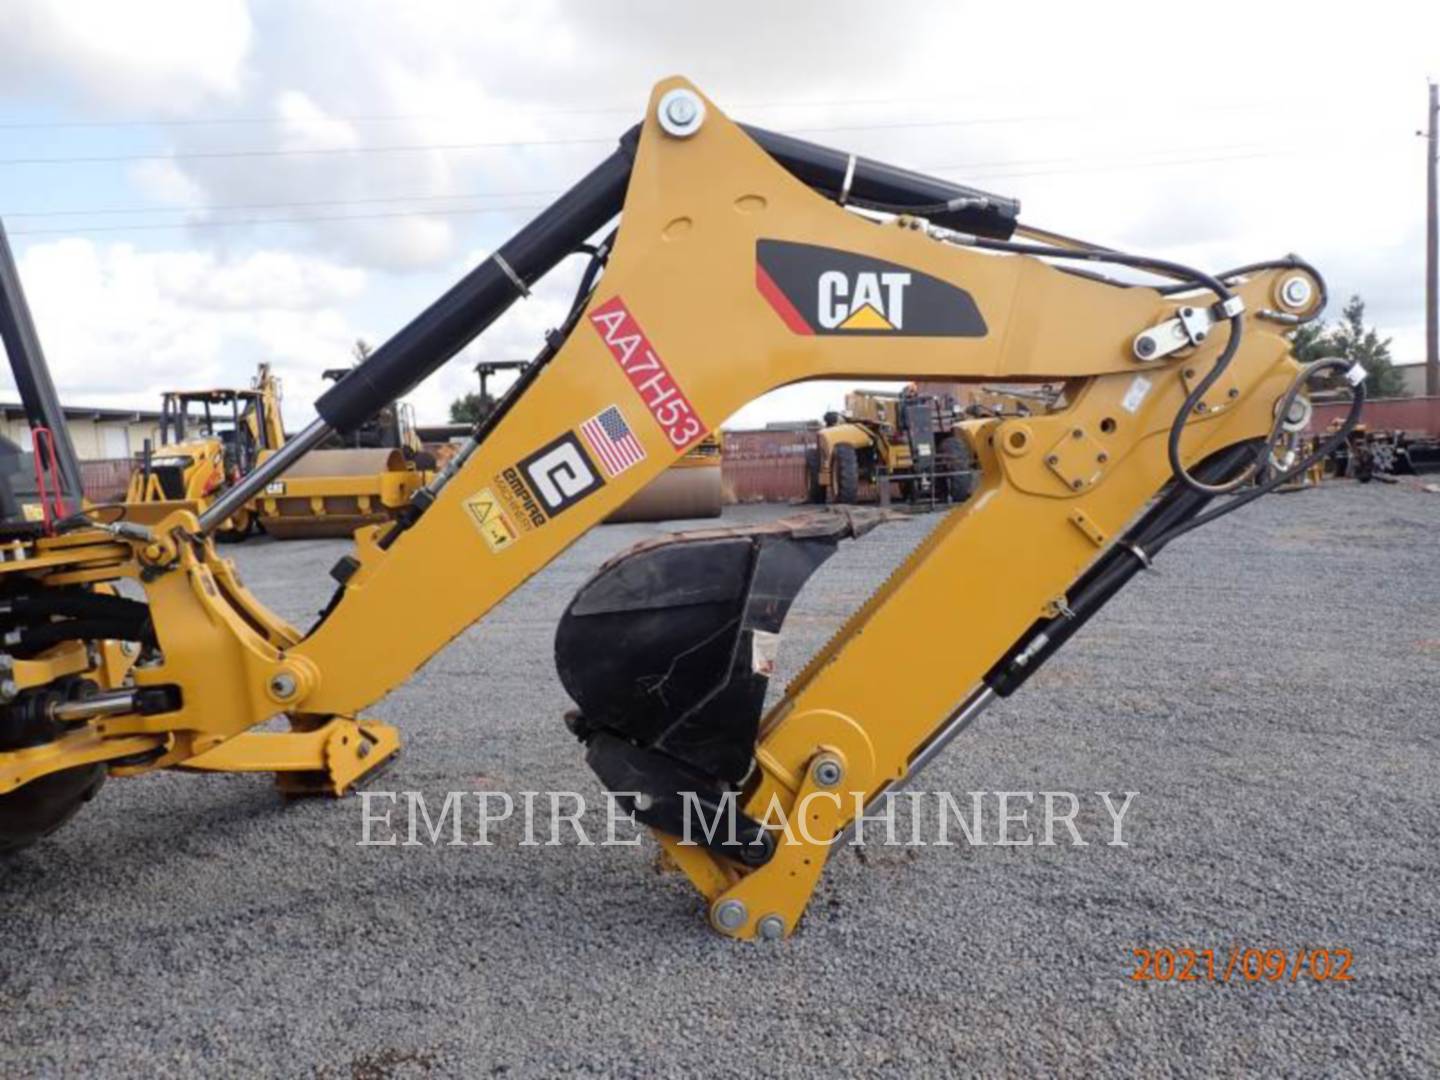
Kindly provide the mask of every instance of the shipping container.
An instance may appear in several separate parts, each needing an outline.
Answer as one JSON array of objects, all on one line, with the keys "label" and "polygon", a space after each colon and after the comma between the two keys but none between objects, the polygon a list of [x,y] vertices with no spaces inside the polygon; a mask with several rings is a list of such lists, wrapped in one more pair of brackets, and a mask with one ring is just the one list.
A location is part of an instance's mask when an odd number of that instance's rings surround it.
[{"label": "shipping container", "polygon": [[808,430],[761,430],[723,431],[723,480],[727,501],[742,503],[797,503],[805,501],[810,487],[810,472],[819,449],[815,433]]},{"label": "shipping container", "polygon": [[[1440,397],[1370,399],[1364,406],[1360,422],[1373,431],[1402,431],[1440,436]],[[1322,434],[1333,421],[1343,419],[1349,408],[1348,401],[1316,403],[1309,431]]]}]

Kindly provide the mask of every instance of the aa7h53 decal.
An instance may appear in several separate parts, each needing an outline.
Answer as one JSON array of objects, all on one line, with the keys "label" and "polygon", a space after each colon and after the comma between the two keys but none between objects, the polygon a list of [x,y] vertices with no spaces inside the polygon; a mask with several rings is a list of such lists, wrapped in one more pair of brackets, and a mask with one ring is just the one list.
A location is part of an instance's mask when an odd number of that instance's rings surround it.
[{"label": "aa7h53 decal", "polygon": [[756,246],[756,287],[792,331],[804,335],[980,337],[986,334],[986,324],[969,292],[917,270],[853,252],[807,244],[761,239]]},{"label": "aa7h53 decal", "polygon": [[685,449],[704,435],[707,429],[695,412],[683,390],[674,379],[621,297],[616,295],[595,309],[588,318],[674,448]]}]

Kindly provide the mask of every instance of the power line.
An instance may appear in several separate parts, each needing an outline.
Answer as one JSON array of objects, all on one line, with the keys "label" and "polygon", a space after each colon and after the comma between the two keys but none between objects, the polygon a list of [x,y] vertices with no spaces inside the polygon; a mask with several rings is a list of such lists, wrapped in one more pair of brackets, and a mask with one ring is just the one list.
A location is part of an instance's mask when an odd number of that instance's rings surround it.
[{"label": "power line", "polygon": [[[549,139],[481,141],[477,142],[400,144],[374,146],[299,148],[250,148],[229,150],[138,153],[49,157],[23,157],[0,159],[0,165],[18,166],[117,163],[130,162],[321,156],[423,152],[447,152],[472,150],[606,144],[617,141],[615,136],[600,137],[569,137]],[[790,134],[820,134],[842,132],[931,129],[964,126],[1005,120],[983,121],[971,119],[914,121],[868,124],[848,124],[790,129]],[[1035,117],[1015,117],[1016,120],[1033,120]]]},{"label": "power line", "polygon": [[518,210],[541,210],[548,204],[536,203],[514,206],[477,208],[444,208],[345,215],[311,215],[295,217],[171,223],[60,228],[22,229],[7,230],[10,235],[67,235],[99,233],[274,225],[281,224],[309,224],[336,221],[343,222],[446,215],[505,213]]},{"label": "power line", "polygon": [[[21,228],[10,230],[12,235],[66,235],[142,231],[185,230],[197,228],[218,228],[374,220],[415,217],[501,213],[543,209],[547,203],[526,203],[497,207],[443,207],[402,211],[336,215],[309,215],[265,218],[42,228]],[[998,179],[1179,166],[1202,163],[1282,156],[1284,150],[1241,155],[1198,157],[1142,162],[1135,161],[1070,169],[1046,169],[987,175],[986,179]],[[485,197],[500,197],[500,192],[490,195],[400,196],[369,199],[263,204],[237,204],[207,208],[212,210],[317,207],[359,205],[381,202],[463,199]],[[928,166],[926,171],[934,173],[959,172],[973,176],[978,166]],[[559,192],[535,191],[511,195],[553,196]],[[195,212],[199,207],[184,211],[156,207],[152,212]],[[83,216],[85,211],[74,211],[75,216]]]},{"label": "power line", "polygon": [[433,143],[372,146],[279,149],[275,148],[257,148],[233,150],[105,155],[91,155],[0,159],[0,165],[47,165],[121,163],[127,162],[318,156],[471,150],[613,143],[616,137],[588,137],[536,140],[490,141],[467,143]]},{"label": "power line", "polygon": [[[1263,148],[1255,143],[1211,148],[1217,153],[1202,155],[1137,161],[1132,159],[1088,166],[1086,156],[1059,157],[920,166],[920,171],[939,174],[959,173],[973,179],[1001,179],[1160,167],[1255,159],[1309,153],[1311,148]],[[323,208],[411,202],[441,202],[478,199],[554,197],[561,193],[560,188],[487,192],[421,193],[400,195],[297,201],[55,209],[37,210],[9,210],[4,216],[8,218],[35,218],[175,214],[200,214],[260,210]],[[1081,167],[1062,169],[1036,167],[1077,164]],[[205,225],[205,221],[162,226]]]},{"label": "power line", "polygon": [[[232,117],[126,119],[102,121],[0,121],[0,130],[57,130],[143,128],[185,128],[215,126],[280,125],[292,122],[290,118],[275,116],[236,116]],[[752,109],[818,109],[910,105],[932,105],[942,102],[969,101],[965,98],[937,98],[932,96],[917,98],[818,99],[797,99],[727,104],[727,114]],[[645,109],[632,103],[627,105],[558,108],[509,104],[501,106],[507,111],[545,116],[629,114],[639,117]],[[431,119],[469,118],[470,114],[453,112],[420,112],[383,114],[324,114],[324,120],[351,123],[406,122]],[[1040,119],[1064,119],[1087,115],[1083,113],[1052,114],[1008,117],[978,117],[966,122],[978,124],[1022,122]],[[1257,100],[1220,104],[1203,103],[1189,107],[1209,111],[1251,108],[1269,103]]]},{"label": "power line", "polygon": [[[979,180],[1010,179],[1031,177],[1114,171],[1248,160],[1304,155],[1313,152],[1311,148],[1272,149],[1264,150],[1238,147],[1217,149],[1241,152],[1142,161],[1128,160],[1084,165],[1085,158],[1065,158],[1037,159],[1027,162],[994,163],[987,165],[953,165],[931,166],[926,171],[937,173],[963,173],[969,178]],[[1038,169],[1022,168],[1018,171],[991,172],[987,170],[1017,166],[1063,164],[1080,163],[1076,168],[1056,169],[1044,168]]]},{"label": "power line", "polygon": [[[921,171],[936,174],[960,174],[970,180],[997,180],[1159,168],[1283,157],[1314,152],[1312,147],[1268,148],[1252,144],[1212,148],[1218,153],[1149,160],[1129,160],[1087,164],[1084,156],[920,166]],[[15,218],[106,216],[128,214],[191,214],[249,210],[322,208],[415,202],[446,202],[472,199],[554,197],[561,192],[557,189],[384,196],[351,199],[197,205],[168,207],[112,207],[91,209],[12,211],[5,216]],[[299,224],[445,215],[484,214],[543,209],[546,203],[525,203],[494,207],[442,207],[391,212],[188,221],[47,228],[22,228],[11,230],[13,235],[56,235]],[[1056,165],[1073,166],[1064,168],[1042,167]]]},{"label": "power line", "polygon": [[4,218],[40,218],[172,213],[208,213],[238,210],[254,210],[316,208],[401,202],[447,201],[451,200],[491,198],[553,197],[561,193],[559,189],[439,194],[419,194],[337,199],[255,203],[189,204],[166,206],[144,206],[8,211]]}]

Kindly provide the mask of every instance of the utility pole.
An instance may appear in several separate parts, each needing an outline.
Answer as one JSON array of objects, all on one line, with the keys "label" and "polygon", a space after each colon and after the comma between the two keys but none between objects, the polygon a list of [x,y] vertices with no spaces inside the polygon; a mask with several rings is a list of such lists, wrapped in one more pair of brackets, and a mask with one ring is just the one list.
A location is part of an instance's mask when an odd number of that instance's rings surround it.
[{"label": "utility pole", "polygon": [[1428,88],[1427,189],[1426,320],[1426,394],[1431,397],[1440,396],[1440,329],[1437,325],[1437,264],[1440,254],[1437,250],[1437,159],[1440,155],[1440,134],[1436,131],[1440,123],[1440,86],[1431,81]]}]

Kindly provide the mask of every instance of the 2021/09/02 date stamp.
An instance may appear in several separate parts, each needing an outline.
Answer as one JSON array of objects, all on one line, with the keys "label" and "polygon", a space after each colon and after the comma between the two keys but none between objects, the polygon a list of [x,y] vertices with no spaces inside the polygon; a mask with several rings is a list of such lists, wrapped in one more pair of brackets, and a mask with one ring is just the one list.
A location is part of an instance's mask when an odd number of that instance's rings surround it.
[{"label": "2021/09/02 date stamp", "polygon": [[1316,982],[1350,982],[1354,980],[1352,949],[1332,947],[1305,948],[1250,947],[1237,944],[1227,948],[1150,947],[1133,949],[1128,979],[1135,982],[1296,983],[1303,979]]}]

